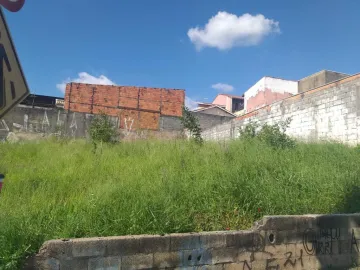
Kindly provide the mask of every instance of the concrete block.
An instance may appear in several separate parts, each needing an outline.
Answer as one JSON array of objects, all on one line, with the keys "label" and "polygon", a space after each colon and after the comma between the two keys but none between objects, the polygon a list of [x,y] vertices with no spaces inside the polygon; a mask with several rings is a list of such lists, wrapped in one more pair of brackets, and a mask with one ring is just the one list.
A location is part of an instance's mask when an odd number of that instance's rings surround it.
[{"label": "concrete block", "polygon": [[192,233],[194,234],[173,234],[170,236],[171,240],[171,250],[173,251],[188,250],[197,249],[201,247],[200,244],[200,234],[196,233]]},{"label": "concrete block", "polygon": [[170,237],[169,235],[163,236],[157,236],[145,235],[147,236],[143,236],[139,237],[139,252],[142,253],[146,253],[165,252],[170,251]]},{"label": "concrete block", "polygon": [[68,257],[72,256],[72,241],[70,240],[49,240],[51,241],[46,241],[42,246],[39,251],[39,255],[42,256],[51,257],[55,257],[59,255],[57,254],[62,254],[62,256]]},{"label": "concrete block", "polygon": [[82,239],[76,239],[72,240],[72,254],[75,258],[78,257],[87,257],[104,256],[105,254],[105,244],[103,240],[95,238],[86,238]]},{"label": "concrete block", "polygon": [[183,256],[182,266],[194,266],[212,264],[212,254],[209,250],[201,249],[196,249],[194,250],[186,250],[182,251],[182,258]]},{"label": "concrete block", "polygon": [[351,96],[347,96],[343,98],[342,99],[343,104],[346,103],[347,103],[351,102]]},{"label": "concrete block", "polygon": [[280,231],[287,230],[296,230],[298,226],[298,222],[300,221],[304,222],[305,219],[308,220],[302,216],[291,217],[289,216],[265,216],[261,222],[261,225],[258,226],[258,229],[269,231],[268,230]]},{"label": "concrete block", "polygon": [[218,265],[205,265],[196,267],[196,270],[221,270],[225,269],[222,267],[224,266],[220,264]]},{"label": "concrete block", "polygon": [[63,270],[75,270],[73,269],[80,270],[88,270],[88,258],[73,258],[71,259],[67,259],[61,260],[60,265],[60,269]]},{"label": "concrete block", "polygon": [[126,256],[122,257],[121,264],[121,269],[148,269],[153,268],[154,256],[153,254],[138,254],[136,255]]},{"label": "concrete block", "polygon": [[216,249],[211,251],[212,257],[212,264],[226,263],[230,263],[237,262],[237,259],[239,252],[237,248],[223,248],[221,249]]},{"label": "concrete block", "polygon": [[316,264],[318,268],[323,269],[334,269],[332,268],[339,269],[348,269],[355,266],[351,260],[351,256],[347,254],[343,255],[333,256],[317,256],[316,259]]},{"label": "concrete block", "polygon": [[107,238],[106,243],[106,256],[119,256],[130,255],[134,254],[139,253],[140,247],[140,242],[139,237],[129,236],[125,236],[123,237],[111,237]]},{"label": "concrete block", "polygon": [[348,228],[351,226],[349,225],[355,226],[359,226],[360,224],[360,215],[356,215],[356,214],[352,215],[342,214],[338,214],[334,215],[322,215],[317,217],[317,224],[319,228]]},{"label": "concrete block", "polygon": [[273,269],[275,270],[280,269],[280,266],[276,258],[267,258],[269,259],[261,260],[256,260],[252,262],[252,269]]},{"label": "concrete block", "polygon": [[97,258],[89,259],[88,268],[88,270],[120,270],[121,268],[121,257],[107,257],[103,258]]},{"label": "concrete block", "polygon": [[163,253],[154,253],[154,267],[157,268],[171,268],[181,266],[183,265],[183,253],[181,252],[165,252]]},{"label": "concrete block", "polygon": [[256,233],[252,231],[238,231],[226,235],[226,246],[229,247],[235,247],[245,249],[251,249],[253,245],[254,236]]},{"label": "concrete block", "polygon": [[249,262],[242,262],[238,263],[234,263],[224,264],[223,266],[223,270],[249,270],[253,269],[251,267],[251,263]]},{"label": "concrete block", "polygon": [[200,234],[200,246],[203,248],[214,248],[225,247],[226,245],[226,235],[230,234],[231,233],[217,232],[212,232],[208,233],[204,233]]},{"label": "concrete block", "polygon": [[[58,259],[52,258],[46,258],[42,260],[37,260],[35,264],[36,265],[36,269],[51,270],[60,270],[60,262]],[[28,269],[34,269],[29,267]]]},{"label": "concrete block", "polygon": [[254,254],[252,253],[254,252],[245,251],[241,251],[241,249],[238,253],[238,255],[236,261],[239,262],[243,262],[248,261],[246,262],[251,262]]},{"label": "concrete block", "polygon": [[349,240],[343,240],[338,242],[339,248],[340,246],[341,254],[351,254],[353,251],[353,247],[351,241],[351,239],[347,239]]},{"label": "concrete block", "polygon": [[258,254],[258,259],[265,260],[269,258],[283,258],[287,252],[287,249],[286,244],[282,244],[284,245],[273,245],[265,246],[264,251]]}]

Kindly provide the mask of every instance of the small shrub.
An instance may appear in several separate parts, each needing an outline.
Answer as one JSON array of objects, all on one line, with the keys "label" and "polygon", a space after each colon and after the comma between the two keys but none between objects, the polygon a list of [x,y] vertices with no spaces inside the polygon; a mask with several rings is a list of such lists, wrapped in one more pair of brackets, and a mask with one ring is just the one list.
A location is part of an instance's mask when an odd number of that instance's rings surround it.
[{"label": "small shrub", "polygon": [[[286,134],[286,130],[289,126],[291,122],[291,118],[287,118],[285,121],[281,121],[278,123],[272,125],[266,124],[260,126],[256,123],[250,123],[243,128],[240,128],[240,138],[243,139],[256,138],[261,141],[274,148],[280,148],[282,149],[287,148],[291,148],[295,147],[295,140],[290,137]],[[259,129],[258,133],[257,131],[258,127]]]},{"label": "small shrub", "polygon": [[197,117],[185,106],[183,108],[183,114],[181,118],[181,122],[184,128],[188,130],[190,133],[190,135],[196,143],[200,145],[203,144],[203,140],[201,134],[201,129],[200,124]]},{"label": "small shrub", "polygon": [[253,122],[251,122],[248,124],[243,128],[239,127],[240,137],[243,139],[251,139],[256,137],[256,130],[259,126],[259,125]]},{"label": "small shrub", "polygon": [[113,124],[107,115],[103,113],[99,114],[101,115],[97,115],[92,119],[91,124],[89,129],[89,133],[90,137],[95,149],[96,149],[98,143],[115,143],[118,139],[118,134]]}]

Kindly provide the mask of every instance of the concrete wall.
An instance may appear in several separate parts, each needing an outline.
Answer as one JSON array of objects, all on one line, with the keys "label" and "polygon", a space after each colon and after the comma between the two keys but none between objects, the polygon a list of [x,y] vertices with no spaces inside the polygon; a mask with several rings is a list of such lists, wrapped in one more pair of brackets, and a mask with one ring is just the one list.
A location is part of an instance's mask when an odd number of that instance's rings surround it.
[{"label": "concrete wall", "polygon": [[79,270],[108,269],[214,269],[218,270],[237,269],[241,270],[274,269],[351,269],[360,266],[359,248],[360,244],[360,215],[316,215],[294,216],[271,216],[265,217],[250,230],[244,231],[211,232],[203,233],[179,234],[148,236],[150,235],[98,238],[53,240],[44,243],[38,254],[27,262],[27,269],[75,269]]},{"label": "concrete wall", "polygon": [[225,116],[213,115],[200,112],[192,112],[198,119],[202,130],[205,130],[218,125],[229,122],[230,121],[235,117],[231,116]]},{"label": "concrete wall", "polygon": [[331,71],[323,70],[321,71],[316,73],[303,79],[298,82],[298,89],[299,93],[300,93],[316,88],[335,81],[338,80],[342,79],[349,76],[348,74],[340,73]]},{"label": "concrete wall", "polygon": [[298,93],[298,82],[269,77],[264,77],[248,90],[244,94],[244,105],[247,112],[250,112],[257,109]]},{"label": "concrete wall", "polygon": [[[66,110],[91,114],[98,114],[103,112],[111,116],[116,116],[131,123],[131,130],[145,129],[152,130],[160,130],[159,122],[161,116],[175,116],[180,117],[182,114],[182,106],[184,105],[185,95],[184,90],[167,89],[125,86],[93,85],[89,84],[71,83],[66,86],[64,106]],[[128,128],[124,121],[120,121],[120,127],[124,129]]]},{"label": "concrete wall", "polygon": [[[48,108],[34,107],[19,105],[12,110],[4,119],[0,120],[0,140],[4,140],[8,136],[9,132],[14,132],[24,139],[29,139],[41,137],[48,135],[61,135],[75,138],[88,137],[88,131],[94,115],[85,113],[76,112],[72,112],[59,108]],[[151,132],[147,132],[143,130],[133,131],[134,120],[124,117],[118,116],[109,116],[115,126],[120,129],[123,139],[127,137],[134,139],[138,138],[155,137],[176,137],[180,136],[183,129],[179,117],[167,116],[159,116],[159,130],[155,130]]]},{"label": "concrete wall", "polygon": [[252,121],[262,124],[266,123],[272,124],[291,117],[292,121],[287,132],[288,135],[307,141],[330,140],[334,140],[350,144],[356,144],[360,142],[360,73],[338,81],[288,98],[244,115],[237,118],[228,123],[208,129],[203,132],[204,139],[211,140],[219,140],[235,138],[239,135],[238,128],[243,126]]},{"label": "concrete wall", "polygon": [[0,139],[6,138],[7,134],[11,132],[26,134],[30,137],[35,134],[43,135],[47,134],[62,135],[73,137],[86,137],[91,120],[93,116],[89,114],[72,112],[74,113],[68,113],[64,110],[60,108],[45,108],[25,106],[20,105],[14,108],[11,112],[6,115],[4,119],[0,120]]}]

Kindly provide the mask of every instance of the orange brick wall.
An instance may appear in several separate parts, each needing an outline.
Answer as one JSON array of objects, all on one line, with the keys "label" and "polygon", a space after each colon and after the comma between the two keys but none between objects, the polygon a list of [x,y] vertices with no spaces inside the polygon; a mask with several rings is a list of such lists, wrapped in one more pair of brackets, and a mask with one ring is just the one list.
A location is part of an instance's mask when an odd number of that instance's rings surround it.
[{"label": "orange brick wall", "polygon": [[66,85],[64,108],[71,111],[94,114],[98,114],[102,112],[112,116],[119,116],[120,128],[131,130],[142,129],[158,130],[160,116],[181,116],[185,98],[185,90],[153,88],[128,86],[118,86],[96,85],[76,83],[71,83]]}]

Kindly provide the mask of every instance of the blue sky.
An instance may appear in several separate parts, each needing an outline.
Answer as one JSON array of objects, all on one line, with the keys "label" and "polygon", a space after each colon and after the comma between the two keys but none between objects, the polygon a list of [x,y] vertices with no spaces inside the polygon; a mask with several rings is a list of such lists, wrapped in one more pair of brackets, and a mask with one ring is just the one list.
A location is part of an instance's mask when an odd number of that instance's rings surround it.
[{"label": "blue sky", "polygon": [[16,14],[5,11],[6,17],[24,72],[32,93],[59,96],[64,96],[60,89],[62,83],[69,81],[112,83],[120,85],[129,85],[186,89],[186,94],[190,99],[204,102],[212,100],[218,92],[226,91],[232,94],[240,95],[264,76],[272,76],[293,80],[297,80],[323,69],[327,69],[352,74],[360,72],[360,49],[359,21],[360,1],[352,0],[270,0],[120,0],[27,0],[22,10]]}]

